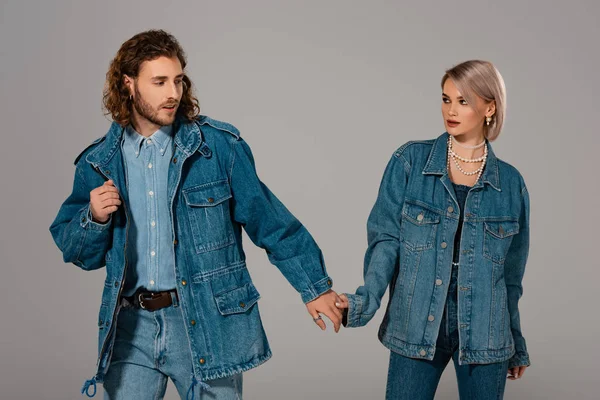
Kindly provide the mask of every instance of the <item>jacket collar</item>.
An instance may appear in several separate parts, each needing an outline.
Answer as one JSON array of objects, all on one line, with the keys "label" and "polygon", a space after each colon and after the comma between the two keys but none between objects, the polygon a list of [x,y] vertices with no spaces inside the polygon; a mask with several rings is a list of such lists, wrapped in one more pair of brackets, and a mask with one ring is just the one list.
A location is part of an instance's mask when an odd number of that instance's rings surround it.
[{"label": "jacket collar", "polygon": [[[86,156],[86,161],[93,165],[101,167],[108,165],[111,160],[120,149],[120,145],[126,128],[113,121],[105,137],[107,139],[103,141]],[[203,141],[200,130],[196,121],[190,122],[182,117],[178,117],[173,125],[173,130],[175,131],[174,140],[175,145],[184,153],[186,157],[198,150]],[[210,151],[205,146],[202,146],[203,154]]]},{"label": "jacket collar", "polygon": [[[425,175],[435,175],[446,176],[448,175],[447,166],[447,152],[448,148],[447,144],[449,133],[445,132],[434,141],[432,150],[425,166],[422,172]],[[487,162],[481,178],[474,186],[475,188],[479,187],[483,187],[484,184],[488,184],[498,191],[501,191],[499,175],[498,159],[497,159],[490,143],[486,140],[488,151]]]}]

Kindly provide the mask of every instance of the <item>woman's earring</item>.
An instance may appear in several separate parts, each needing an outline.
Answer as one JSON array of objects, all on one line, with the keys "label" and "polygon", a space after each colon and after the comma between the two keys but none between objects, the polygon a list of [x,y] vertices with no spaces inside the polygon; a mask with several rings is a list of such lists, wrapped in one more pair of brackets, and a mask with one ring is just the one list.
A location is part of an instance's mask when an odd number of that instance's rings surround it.
[{"label": "woman's earring", "polygon": [[486,125],[489,126],[491,121],[492,121],[492,117],[488,116],[487,118],[486,116]]}]

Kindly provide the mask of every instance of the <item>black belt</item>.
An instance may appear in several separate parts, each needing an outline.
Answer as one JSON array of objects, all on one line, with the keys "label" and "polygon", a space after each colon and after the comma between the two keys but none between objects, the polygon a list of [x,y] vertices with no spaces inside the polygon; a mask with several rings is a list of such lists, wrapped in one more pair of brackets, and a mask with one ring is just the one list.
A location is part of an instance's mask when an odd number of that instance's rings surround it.
[{"label": "black belt", "polygon": [[138,289],[133,296],[129,297],[124,296],[121,298],[134,307],[143,309],[149,311],[154,311],[171,306],[178,306],[179,301],[176,289],[166,291],[154,292],[147,291],[142,289]]}]

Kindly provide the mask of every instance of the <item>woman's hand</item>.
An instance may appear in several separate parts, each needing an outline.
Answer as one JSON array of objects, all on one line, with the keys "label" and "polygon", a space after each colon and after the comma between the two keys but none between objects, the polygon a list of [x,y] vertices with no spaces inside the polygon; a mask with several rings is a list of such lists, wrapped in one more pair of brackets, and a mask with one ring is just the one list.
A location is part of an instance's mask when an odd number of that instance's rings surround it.
[{"label": "woman's hand", "polygon": [[509,374],[508,379],[512,380],[516,380],[521,378],[525,372],[527,366],[519,366],[517,367],[509,368],[508,371]]}]

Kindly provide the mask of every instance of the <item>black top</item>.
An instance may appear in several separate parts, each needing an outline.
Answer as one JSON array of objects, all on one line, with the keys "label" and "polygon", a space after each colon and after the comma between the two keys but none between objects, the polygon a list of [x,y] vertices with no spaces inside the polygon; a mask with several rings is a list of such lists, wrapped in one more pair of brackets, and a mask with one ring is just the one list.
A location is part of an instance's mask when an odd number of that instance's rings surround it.
[{"label": "black top", "polygon": [[455,184],[453,183],[454,190],[460,207],[460,214],[458,227],[455,238],[454,243],[454,247],[453,262],[458,263],[459,257],[460,247],[460,243],[462,228],[464,217],[464,212],[467,195],[471,187],[465,185]]}]

